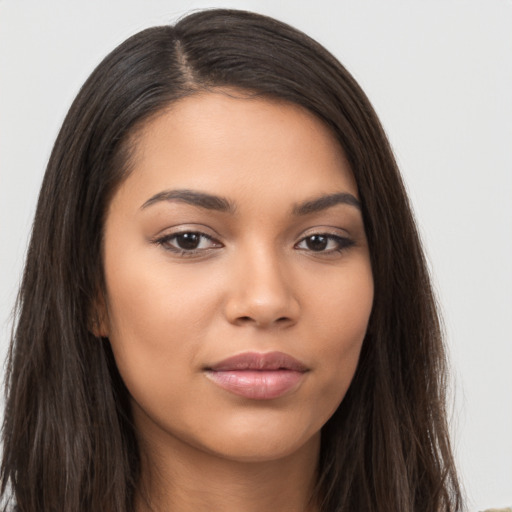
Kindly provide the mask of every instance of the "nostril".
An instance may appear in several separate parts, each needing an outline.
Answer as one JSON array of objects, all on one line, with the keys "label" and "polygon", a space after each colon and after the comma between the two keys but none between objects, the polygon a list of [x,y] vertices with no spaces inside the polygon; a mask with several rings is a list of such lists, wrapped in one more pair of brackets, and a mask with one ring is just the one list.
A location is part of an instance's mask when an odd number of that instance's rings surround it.
[{"label": "nostril", "polygon": [[280,317],[272,321],[267,321],[246,315],[247,316],[241,316],[237,318],[237,323],[242,324],[253,323],[256,325],[265,325],[269,324],[280,325],[286,324],[290,322],[290,318],[286,316]]}]

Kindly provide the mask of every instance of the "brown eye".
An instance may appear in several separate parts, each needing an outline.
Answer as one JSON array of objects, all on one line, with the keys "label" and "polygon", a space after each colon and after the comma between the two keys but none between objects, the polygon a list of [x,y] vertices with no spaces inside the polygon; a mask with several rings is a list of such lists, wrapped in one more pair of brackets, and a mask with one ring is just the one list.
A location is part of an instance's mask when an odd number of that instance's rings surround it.
[{"label": "brown eye", "polygon": [[184,255],[190,255],[199,254],[209,250],[222,247],[222,244],[214,239],[210,236],[200,232],[190,231],[185,231],[179,233],[171,234],[161,237],[153,242],[160,245],[166,250]]},{"label": "brown eye", "polygon": [[174,237],[175,245],[179,248],[185,250],[193,250],[198,248],[201,241],[201,235],[197,233],[182,233]]},{"label": "brown eye", "polygon": [[324,251],[327,247],[329,239],[323,235],[314,235],[305,239],[305,242],[308,249],[314,251]]},{"label": "brown eye", "polygon": [[296,248],[317,253],[323,253],[327,254],[340,252],[354,245],[354,241],[348,238],[330,234],[324,234],[320,233],[308,236],[302,239],[296,246]]}]

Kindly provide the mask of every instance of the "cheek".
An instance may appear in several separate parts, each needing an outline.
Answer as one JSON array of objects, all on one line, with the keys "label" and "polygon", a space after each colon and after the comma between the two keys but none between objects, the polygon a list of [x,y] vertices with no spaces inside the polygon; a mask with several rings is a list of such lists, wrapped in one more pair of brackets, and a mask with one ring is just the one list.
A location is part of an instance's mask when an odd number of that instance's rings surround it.
[{"label": "cheek", "polygon": [[[189,331],[204,323],[212,313],[212,304],[216,301],[217,287],[215,276],[207,267],[181,267],[170,264],[159,254],[155,258],[152,250],[128,251],[128,255],[123,256],[111,251],[111,256],[105,260],[105,274],[107,278],[107,289],[110,335],[128,341],[132,338],[144,339],[147,344],[161,344],[174,337],[182,331]],[[159,337],[150,335],[158,333]]]},{"label": "cheek", "polygon": [[197,353],[203,343],[215,309],[214,305],[216,300],[215,284],[200,273],[173,272],[171,265],[157,265],[147,261],[139,263],[133,252],[130,258],[116,257],[114,265],[106,261],[109,331],[109,338],[119,371],[128,389],[137,399],[145,400],[145,395],[157,392],[162,386],[164,378],[178,388],[186,379],[188,371],[196,366]]},{"label": "cheek", "polygon": [[357,358],[366,333],[373,302],[373,285],[371,281],[367,281],[352,289],[347,288],[347,293],[340,295],[333,299],[329,327],[331,344],[327,345],[332,355],[339,361],[352,361],[347,356],[355,354]]},{"label": "cheek", "polygon": [[353,268],[338,279],[332,279],[324,288],[324,292],[319,298],[316,316],[321,338],[316,345],[316,356],[319,366],[324,368],[322,373],[323,396],[334,402],[334,410],[343,398],[354,376],[372,308],[374,291],[372,273],[368,262],[363,261],[359,267]]}]

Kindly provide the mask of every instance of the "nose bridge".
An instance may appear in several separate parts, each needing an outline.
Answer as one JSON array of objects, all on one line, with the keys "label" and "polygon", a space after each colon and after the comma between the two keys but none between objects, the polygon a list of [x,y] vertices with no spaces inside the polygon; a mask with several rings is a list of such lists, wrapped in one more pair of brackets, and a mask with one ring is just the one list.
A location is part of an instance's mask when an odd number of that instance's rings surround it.
[{"label": "nose bridge", "polygon": [[236,260],[233,264],[233,279],[228,301],[227,313],[231,322],[242,323],[250,322],[260,326],[265,326],[276,323],[282,324],[295,322],[298,314],[299,307],[285,256],[271,243],[262,243],[255,240],[237,251]]}]

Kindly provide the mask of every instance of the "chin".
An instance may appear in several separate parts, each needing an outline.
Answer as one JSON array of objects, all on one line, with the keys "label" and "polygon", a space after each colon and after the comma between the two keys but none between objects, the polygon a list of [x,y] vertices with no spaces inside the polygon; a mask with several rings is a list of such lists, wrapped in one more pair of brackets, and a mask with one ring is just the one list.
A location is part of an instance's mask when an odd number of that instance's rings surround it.
[{"label": "chin", "polygon": [[268,435],[260,432],[253,434],[249,437],[245,436],[235,436],[228,439],[223,443],[211,448],[205,448],[214,456],[231,461],[243,463],[259,463],[276,461],[277,460],[300,455],[317,454],[320,441],[320,432],[318,432],[308,439],[297,439],[292,443],[289,436],[278,435]]}]

